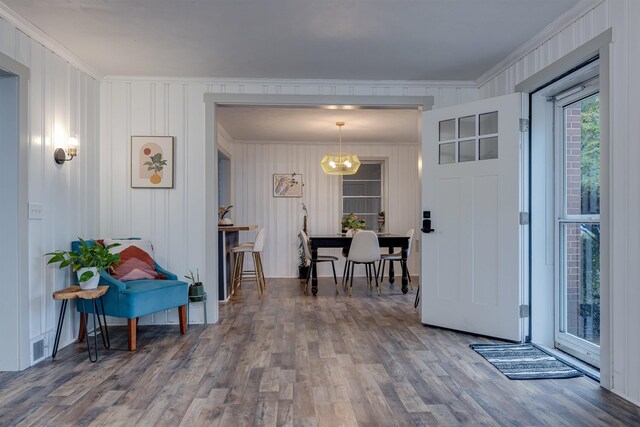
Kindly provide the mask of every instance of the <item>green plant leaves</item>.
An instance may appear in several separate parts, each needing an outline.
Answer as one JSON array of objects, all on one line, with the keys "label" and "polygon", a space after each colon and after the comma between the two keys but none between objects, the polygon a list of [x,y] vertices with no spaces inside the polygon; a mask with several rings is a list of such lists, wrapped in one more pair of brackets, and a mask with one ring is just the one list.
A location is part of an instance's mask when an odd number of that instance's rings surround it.
[{"label": "green plant leaves", "polygon": [[[105,270],[110,269],[115,265],[119,265],[120,261],[120,254],[112,254],[109,250],[121,244],[115,243],[106,247],[94,242],[90,244],[79,237],[81,243],[78,248],[78,252],[72,251],[64,251],[60,250],[44,254],[51,256],[47,264],[61,263],[57,266],[61,269],[66,267],[71,266],[73,271],[75,272],[82,268],[91,267],[96,267],[99,273]],[[82,279],[87,273],[86,271],[79,280],[84,281],[89,279]],[[88,272],[90,275],[88,278],[92,277],[94,273]]]},{"label": "green plant leaves", "polygon": [[91,271],[85,271],[78,279],[79,282],[85,282],[91,279],[94,275],[95,274]]}]

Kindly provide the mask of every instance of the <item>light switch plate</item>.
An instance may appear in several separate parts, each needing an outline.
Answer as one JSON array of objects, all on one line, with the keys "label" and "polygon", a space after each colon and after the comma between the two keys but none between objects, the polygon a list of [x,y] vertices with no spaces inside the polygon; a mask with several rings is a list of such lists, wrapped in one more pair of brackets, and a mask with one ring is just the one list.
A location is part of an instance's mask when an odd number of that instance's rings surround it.
[{"label": "light switch plate", "polygon": [[29,203],[28,206],[29,211],[28,218],[30,219],[39,220],[43,219],[43,208],[42,204],[36,203]]}]

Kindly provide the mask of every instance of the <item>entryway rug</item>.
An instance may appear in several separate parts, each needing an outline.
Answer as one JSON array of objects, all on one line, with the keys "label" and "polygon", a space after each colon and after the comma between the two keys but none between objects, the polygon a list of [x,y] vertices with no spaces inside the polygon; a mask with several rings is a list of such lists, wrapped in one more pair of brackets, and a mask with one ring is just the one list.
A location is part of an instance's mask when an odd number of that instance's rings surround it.
[{"label": "entryway rug", "polygon": [[536,379],[554,379],[578,377],[583,375],[583,373],[548,354],[530,344],[470,344],[470,347],[492,364],[506,376],[513,380]]}]

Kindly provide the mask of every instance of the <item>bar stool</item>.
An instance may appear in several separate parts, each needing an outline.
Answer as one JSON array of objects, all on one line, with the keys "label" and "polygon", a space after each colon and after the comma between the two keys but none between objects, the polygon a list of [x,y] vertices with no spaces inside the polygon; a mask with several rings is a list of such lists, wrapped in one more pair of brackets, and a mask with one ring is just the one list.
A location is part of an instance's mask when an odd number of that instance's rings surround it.
[{"label": "bar stool", "polygon": [[[235,254],[234,261],[234,268],[232,278],[232,287],[234,290],[237,283],[239,287],[243,277],[252,277],[246,273],[254,273],[257,284],[258,294],[259,299],[264,295],[266,284],[264,277],[264,273],[260,254],[264,247],[266,236],[266,229],[262,228],[258,233],[255,240],[252,245],[248,244],[242,244],[232,248],[232,253]],[[245,253],[252,253],[254,264],[254,270],[244,270],[243,266]]]}]

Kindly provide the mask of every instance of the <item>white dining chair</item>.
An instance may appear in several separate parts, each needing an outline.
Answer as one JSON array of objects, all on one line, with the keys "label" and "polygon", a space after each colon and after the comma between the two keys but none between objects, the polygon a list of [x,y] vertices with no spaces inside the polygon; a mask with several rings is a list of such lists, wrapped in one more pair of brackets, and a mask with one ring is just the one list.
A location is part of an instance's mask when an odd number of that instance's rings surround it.
[{"label": "white dining chair", "polygon": [[[347,260],[349,252],[349,247],[343,247],[341,252],[343,257],[345,258],[345,262],[344,267],[342,278],[342,284],[345,291],[347,290],[347,283],[349,278],[349,274],[348,267],[349,263]],[[346,237],[353,237],[353,236],[357,230],[349,229],[344,233]]]},{"label": "white dining chair", "polygon": [[402,252],[400,251],[389,254],[381,254],[381,265],[379,269],[380,281],[381,283],[384,278],[384,271],[387,261],[390,265],[393,262],[400,262],[407,269],[407,273],[409,284],[413,291],[413,288],[411,278],[407,264],[407,260],[410,254],[411,250],[414,233],[414,229],[412,228],[407,231],[406,236],[409,237],[407,255],[407,259],[402,259]]},{"label": "white dining chair", "polygon": [[350,276],[349,295],[352,294],[354,267],[357,264],[364,264],[367,278],[370,290],[372,290],[372,278],[375,278],[378,295],[380,295],[381,289],[378,281],[375,263],[380,261],[380,255],[378,238],[375,232],[367,230],[362,230],[355,233],[351,242],[347,259],[347,270],[351,267]]},{"label": "white dining chair", "polygon": [[335,263],[338,259],[337,257],[329,255],[317,255],[317,259],[315,260],[312,259],[310,243],[308,235],[301,229],[300,234],[303,240],[303,246],[306,258],[310,260],[310,267],[307,274],[304,291],[306,294],[308,287],[308,285],[313,269],[317,269],[317,263],[326,262],[331,262],[336,290],[336,294],[338,294],[338,285],[335,267]]},{"label": "white dining chair", "polygon": [[[261,255],[266,239],[266,229],[262,228],[259,231],[253,244],[242,244],[232,248],[232,252],[235,256],[234,261],[234,268],[232,278],[232,288],[235,289],[236,285],[241,286],[243,277],[252,278],[251,272],[255,275],[255,279],[257,283],[258,297],[260,299],[264,295],[266,287],[262,262]],[[254,261],[254,270],[244,270],[244,257],[245,253],[251,253]]]}]

